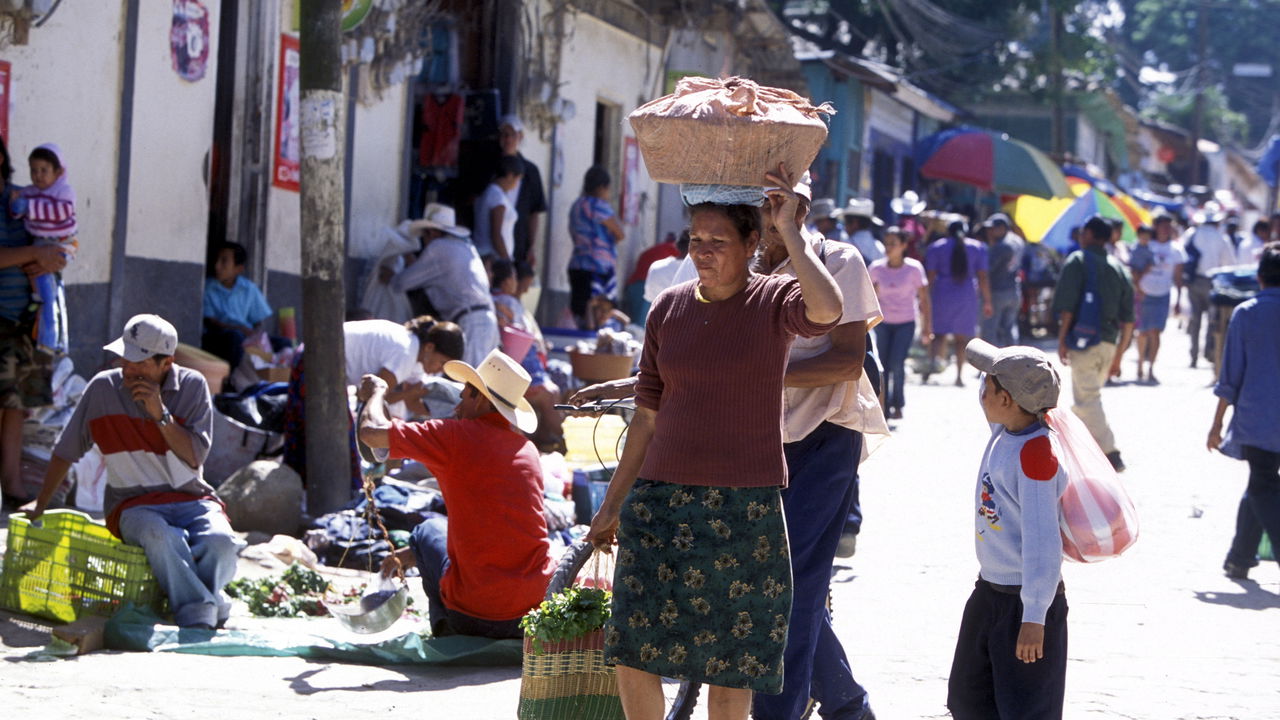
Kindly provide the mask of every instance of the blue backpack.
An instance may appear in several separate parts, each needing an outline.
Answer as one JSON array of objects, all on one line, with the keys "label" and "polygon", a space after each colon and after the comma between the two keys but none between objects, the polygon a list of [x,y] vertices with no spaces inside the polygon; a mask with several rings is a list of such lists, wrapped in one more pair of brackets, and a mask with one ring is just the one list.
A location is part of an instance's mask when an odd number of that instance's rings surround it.
[{"label": "blue backpack", "polygon": [[1096,259],[1087,251],[1082,250],[1086,269],[1086,278],[1079,305],[1074,315],[1073,324],[1068,335],[1069,348],[1077,351],[1086,349],[1095,345],[1101,341],[1100,331],[1102,312],[1098,289]]}]

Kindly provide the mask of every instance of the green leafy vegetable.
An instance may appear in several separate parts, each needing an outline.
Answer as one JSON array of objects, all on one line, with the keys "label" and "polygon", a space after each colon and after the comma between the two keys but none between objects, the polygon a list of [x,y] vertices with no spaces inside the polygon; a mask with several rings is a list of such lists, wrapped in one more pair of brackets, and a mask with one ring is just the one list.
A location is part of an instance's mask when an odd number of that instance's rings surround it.
[{"label": "green leafy vegetable", "polygon": [[538,607],[530,611],[521,620],[520,625],[526,635],[532,639],[535,653],[543,653],[543,643],[552,643],[576,638],[601,629],[611,613],[611,593],[600,589],[571,587],[542,602]]}]

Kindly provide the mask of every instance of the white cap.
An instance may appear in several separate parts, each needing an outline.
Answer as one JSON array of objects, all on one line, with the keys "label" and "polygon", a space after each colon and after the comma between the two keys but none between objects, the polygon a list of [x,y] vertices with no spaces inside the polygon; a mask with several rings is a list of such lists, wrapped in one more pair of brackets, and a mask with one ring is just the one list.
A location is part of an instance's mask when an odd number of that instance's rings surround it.
[{"label": "white cap", "polygon": [[461,360],[451,360],[445,363],[443,370],[446,376],[453,380],[474,386],[489,400],[500,414],[523,432],[530,433],[537,429],[538,419],[531,405],[524,396],[531,383],[531,377],[523,367],[498,349],[493,349],[476,369]]},{"label": "white cap", "polygon": [[509,126],[516,132],[524,132],[524,126],[519,116],[515,114],[507,114],[500,119],[499,128],[505,126]]},{"label": "white cap", "polygon": [[140,314],[132,317],[126,324],[122,336],[103,348],[117,355],[129,362],[140,362],[156,355],[174,356],[178,345],[178,335],[174,326],[162,317],[152,314]]}]

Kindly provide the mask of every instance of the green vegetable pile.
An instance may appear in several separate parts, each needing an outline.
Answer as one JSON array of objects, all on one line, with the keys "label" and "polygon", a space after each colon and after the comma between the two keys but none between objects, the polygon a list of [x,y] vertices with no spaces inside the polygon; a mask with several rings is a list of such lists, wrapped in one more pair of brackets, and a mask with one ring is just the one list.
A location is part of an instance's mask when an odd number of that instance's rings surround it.
[{"label": "green vegetable pile", "polygon": [[224,588],[230,596],[245,601],[253,615],[259,617],[289,617],[320,616],[329,614],[323,603],[325,593],[330,589],[329,582],[320,574],[296,563],[285,570],[280,577],[244,578],[236,579]]},{"label": "green vegetable pile", "polygon": [[535,652],[543,653],[543,643],[552,643],[576,638],[601,629],[611,613],[611,593],[597,588],[571,587],[553,596],[528,613],[519,622],[527,637],[531,638]]}]

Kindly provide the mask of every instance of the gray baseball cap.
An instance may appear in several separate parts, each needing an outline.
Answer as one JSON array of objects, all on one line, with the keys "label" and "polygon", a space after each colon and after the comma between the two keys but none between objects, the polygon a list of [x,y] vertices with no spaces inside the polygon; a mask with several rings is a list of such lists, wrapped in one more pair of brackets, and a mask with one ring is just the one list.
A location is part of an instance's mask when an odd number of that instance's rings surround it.
[{"label": "gray baseball cap", "polygon": [[1032,413],[1039,413],[1057,406],[1060,390],[1060,379],[1056,369],[1045,354],[1037,348],[1026,346],[1013,346],[1005,348],[998,348],[981,339],[972,339],[966,347],[967,361],[981,371],[997,378],[1000,384],[1021,408]]},{"label": "gray baseball cap", "polygon": [[155,355],[174,355],[178,345],[178,335],[175,327],[160,316],[152,314],[141,314],[133,316],[126,324],[122,336],[104,347],[104,349],[117,355],[129,362],[141,362]]}]

